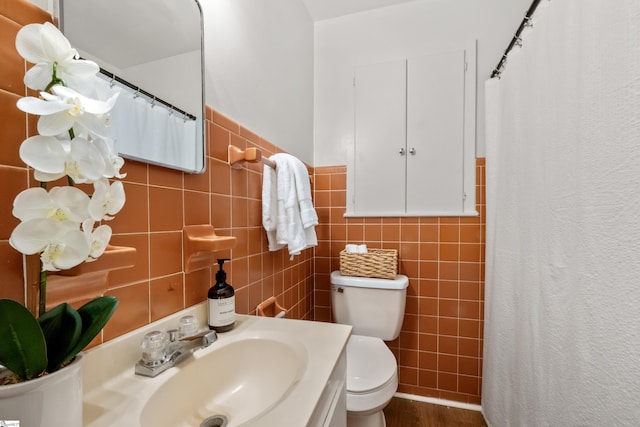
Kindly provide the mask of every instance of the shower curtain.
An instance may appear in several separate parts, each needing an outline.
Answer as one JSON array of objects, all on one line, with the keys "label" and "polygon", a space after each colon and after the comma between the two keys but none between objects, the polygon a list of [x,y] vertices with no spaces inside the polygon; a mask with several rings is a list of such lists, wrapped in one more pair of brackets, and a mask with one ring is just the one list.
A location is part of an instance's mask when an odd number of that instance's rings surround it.
[{"label": "shower curtain", "polygon": [[534,26],[524,38],[522,48],[510,54],[503,77],[486,82],[487,142],[487,234],[484,354],[482,408],[488,424],[493,427],[588,426],[640,426],[640,0],[543,0],[534,17]]},{"label": "shower curtain", "polygon": [[110,113],[112,124],[109,129],[109,135],[115,142],[116,149],[121,155],[134,159],[142,159],[148,162],[158,164],[171,164],[183,169],[192,170],[197,168],[197,160],[202,156],[196,150],[197,124],[197,120],[187,119],[180,113],[174,112],[169,108],[159,103],[152,103],[145,95],[139,95],[130,88],[119,84],[111,86],[110,79],[101,73],[95,83],[96,96],[100,99],[106,99],[115,93],[119,93],[118,100]]}]

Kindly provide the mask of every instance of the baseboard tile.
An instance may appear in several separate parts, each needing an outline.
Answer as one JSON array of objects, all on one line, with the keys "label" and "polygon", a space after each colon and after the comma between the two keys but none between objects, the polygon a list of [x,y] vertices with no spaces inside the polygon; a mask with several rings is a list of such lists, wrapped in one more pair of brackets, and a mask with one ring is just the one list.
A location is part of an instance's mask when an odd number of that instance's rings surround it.
[{"label": "baseboard tile", "polygon": [[461,409],[471,410],[481,412],[483,408],[479,405],[460,402],[442,399],[437,398],[427,397],[416,395],[396,392],[393,396],[404,399],[417,401],[439,405],[453,407]]}]

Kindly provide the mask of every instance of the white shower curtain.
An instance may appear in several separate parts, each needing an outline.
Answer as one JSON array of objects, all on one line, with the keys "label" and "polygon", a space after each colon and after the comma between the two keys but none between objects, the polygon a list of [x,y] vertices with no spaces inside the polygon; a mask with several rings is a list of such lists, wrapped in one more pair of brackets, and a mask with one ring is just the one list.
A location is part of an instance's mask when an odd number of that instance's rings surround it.
[{"label": "white shower curtain", "polygon": [[110,113],[111,117],[110,137],[115,141],[116,150],[122,155],[129,158],[139,159],[158,164],[172,164],[182,169],[197,170],[198,159],[202,158],[202,153],[196,152],[197,120],[185,119],[181,113],[173,112],[168,108],[159,103],[153,103],[144,95],[137,96],[133,90],[119,84],[110,87],[109,78],[99,73],[100,78],[96,80],[96,89],[100,97],[105,99],[115,93],[120,93],[118,100]]},{"label": "white shower curtain", "polygon": [[503,77],[486,82],[487,142],[487,264],[485,306],[485,336],[482,405],[487,422],[493,427],[586,426],[640,426],[640,0],[543,0],[521,50],[510,55]]}]

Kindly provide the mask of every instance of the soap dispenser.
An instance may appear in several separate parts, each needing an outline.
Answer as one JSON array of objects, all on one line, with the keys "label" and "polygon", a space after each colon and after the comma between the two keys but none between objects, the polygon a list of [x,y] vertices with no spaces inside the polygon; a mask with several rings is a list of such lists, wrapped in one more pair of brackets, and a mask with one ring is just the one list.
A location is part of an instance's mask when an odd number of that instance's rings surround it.
[{"label": "soap dispenser", "polygon": [[226,282],[226,273],[223,269],[223,265],[225,261],[230,261],[230,259],[218,259],[219,270],[216,274],[216,282],[214,286],[209,289],[208,296],[209,317],[208,320],[209,328],[218,332],[225,332],[230,330],[234,327],[235,321],[235,299],[233,287]]}]

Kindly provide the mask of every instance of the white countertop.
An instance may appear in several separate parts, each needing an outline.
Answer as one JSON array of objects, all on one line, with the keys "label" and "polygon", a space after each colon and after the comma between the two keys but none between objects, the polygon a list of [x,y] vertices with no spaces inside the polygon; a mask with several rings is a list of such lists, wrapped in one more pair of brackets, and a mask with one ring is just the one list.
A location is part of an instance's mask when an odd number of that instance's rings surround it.
[{"label": "white countertop", "polygon": [[[189,314],[196,315],[204,329],[206,321],[206,302],[166,318],[85,352],[83,371],[84,403],[84,425],[89,427],[140,426],[141,415],[145,404],[155,391],[174,375],[178,375],[180,366],[193,361],[186,360],[153,378],[134,375],[134,364],[140,357],[139,345],[144,334],[152,330],[164,331],[177,327],[179,317]],[[218,340],[206,349],[196,350],[196,357],[258,332],[276,333],[302,345],[306,351],[306,368],[300,378],[278,404],[259,418],[248,422],[243,426],[274,426],[278,425],[305,426],[309,421],[351,332],[351,326],[319,322],[237,315],[234,330],[218,334]],[[205,376],[215,379],[215,371]]]}]

